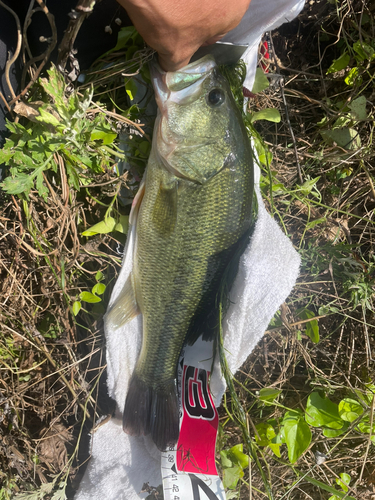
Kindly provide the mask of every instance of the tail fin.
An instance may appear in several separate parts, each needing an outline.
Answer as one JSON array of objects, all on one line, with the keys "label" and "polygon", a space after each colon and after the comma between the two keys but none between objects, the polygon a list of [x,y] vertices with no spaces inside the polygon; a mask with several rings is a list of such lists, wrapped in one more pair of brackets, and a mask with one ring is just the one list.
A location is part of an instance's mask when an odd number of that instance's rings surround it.
[{"label": "tail fin", "polygon": [[169,445],[173,445],[177,442],[179,434],[179,417],[176,381],[173,379],[159,387],[154,388],[148,385],[134,373],[130,382],[123,416],[123,428],[126,433],[136,436],[150,434],[155,444],[161,451],[165,451]]}]

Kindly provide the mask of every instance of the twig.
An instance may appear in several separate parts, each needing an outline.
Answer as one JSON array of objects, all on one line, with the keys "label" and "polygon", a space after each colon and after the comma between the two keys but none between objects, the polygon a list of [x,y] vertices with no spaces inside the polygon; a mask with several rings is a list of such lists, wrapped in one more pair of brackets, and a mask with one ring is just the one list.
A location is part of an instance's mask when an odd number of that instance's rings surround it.
[{"label": "twig", "polygon": [[[294,150],[297,168],[298,178],[300,184],[303,185],[303,180],[301,168],[299,161],[298,151],[294,134],[290,121],[289,117],[288,108],[285,96],[284,89],[284,78],[280,78],[279,83],[282,100],[283,100],[285,116],[293,143]],[[273,54],[275,54],[272,36],[271,32],[269,34],[270,41]],[[278,58],[274,57],[277,70],[278,73],[280,73],[280,69],[278,65],[277,59]]]},{"label": "twig", "polygon": [[13,99],[15,99],[15,93],[11,84],[9,75],[11,67],[18,57],[21,49],[22,38],[21,25],[18,17],[16,13],[7,5],[1,0],[0,1],[0,5],[4,8],[11,13],[15,20],[17,27],[18,36],[17,37],[17,46],[13,56],[7,60],[5,71],[5,75],[6,81]]},{"label": "twig", "polygon": [[69,55],[73,51],[73,46],[79,31],[84,21],[92,12],[96,2],[96,0],[80,0],[75,8],[71,11],[70,15],[71,19],[66,30],[58,49],[59,55],[58,54],[57,66],[61,72],[64,72]]},{"label": "twig", "polygon": [[373,396],[371,405],[370,416],[370,427],[367,445],[360,474],[357,483],[358,485],[362,480],[362,479],[364,471],[370,446],[372,442],[371,440],[373,432],[373,424],[374,410],[375,396]]},{"label": "twig", "polygon": [[27,67],[34,62],[40,59],[43,55],[43,60],[35,72],[30,81],[18,96],[12,99],[11,104],[21,99],[25,96],[27,92],[39,76],[43,68],[48,61],[51,54],[57,43],[57,32],[53,14],[50,13],[47,7],[42,0],[37,0],[37,1],[48,20],[51,28],[52,34],[51,41],[48,48],[42,56],[39,56],[28,62],[26,66]]}]

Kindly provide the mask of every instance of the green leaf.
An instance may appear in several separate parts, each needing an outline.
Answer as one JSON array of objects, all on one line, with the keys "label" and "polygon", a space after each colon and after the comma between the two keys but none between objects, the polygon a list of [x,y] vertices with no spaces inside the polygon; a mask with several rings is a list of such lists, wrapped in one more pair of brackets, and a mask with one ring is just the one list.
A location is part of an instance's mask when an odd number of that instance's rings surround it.
[{"label": "green leaf", "polygon": [[315,187],[320,178],[320,176],[319,176],[312,179],[307,179],[300,187],[301,192],[306,196],[308,196]]},{"label": "green leaf", "polygon": [[351,112],[351,113],[356,120],[363,120],[367,119],[366,104],[366,100],[365,96],[361,96],[353,100],[348,106],[350,108]]},{"label": "green leaf", "polygon": [[137,91],[137,86],[133,78],[129,79],[128,80],[125,84],[126,93],[127,93],[131,101],[133,101],[136,95]]},{"label": "green leaf", "polygon": [[341,479],[336,478],[336,483],[341,487],[344,492],[348,492],[349,491],[349,487],[348,489],[351,480],[351,476],[348,474],[344,473],[340,473],[340,477]]},{"label": "green leaf", "polygon": [[114,228],[114,230],[119,232],[123,234],[127,234],[129,227],[129,216],[127,215],[120,215],[119,220],[116,224]]},{"label": "green leaf", "polygon": [[118,36],[117,43],[113,51],[117,51],[125,47],[130,39],[132,39],[137,33],[136,29],[132,26],[128,26],[130,27],[124,27],[119,31]]},{"label": "green leaf", "polygon": [[259,423],[255,425],[258,434],[255,435],[255,439],[258,445],[261,446],[268,446],[270,442],[270,440],[268,436],[268,432],[270,427],[271,427],[273,431],[273,426],[267,423]]},{"label": "green leaf", "polygon": [[236,488],[239,479],[243,477],[244,474],[242,468],[238,466],[234,466],[234,467],[227,468],[223,470],[223,484],[225,488],[234,489]]},{"label": "green leaf", "polygon": [[359,40],[353,44],[353,48],[355,52],[356,52],[358,57],[356,59],[360,62],[366,61],[367,60],[369,61],[375,58],[375,52],[374,48],[367,44]]},{"label": "green leaf", "polygon": [[[314,344],[318,343],[320,339],[318,321],[316,320],[312,320],[306,323],[305,324],[306,329],[305,331],[306,335],[311,339]],[[309,319],[315,317],[315,314],[311,311],[305,308],[301,310],[299,310],[298,315],[301,319]]]},{"label": "green leaf", "polygon": [[259,400],[265,402],[271,402],[283,391],[275,389],[271,388],[264,388],[259,391]]},{"label": "green leaf", "polygon": [[252,93],[256,94],[264,90],[269,87],[269,82],[264,72],[261,68],[257,68],[256,71],[254,83],[252,90]]},{"label": "green leaf", "polygon": [[232,462],[228,457],[228,450],[222,450],[221,452],[220,450],[221,464],[223,468],[227,468],[232,467],[233,463]]},{"label": "green leaf", "polygon": [[338,407],[340,417],[345,421],[350,422],[350,423],[357,419],[361,415],[363,414],[363,409],[362,405],[355,400],[348,398],[344,398],[346,399],[341,400]]},{"label": "green leaf", "polygon": [[92,289],[92,293],[98,295],[102,295],[105,291],[106,289],[106,285],[102,283],[97,283]]},{"label": "green leaf", "polygon": [[270,442],[268,446],[272,451],[278,458],[281,458],[281,453],[280,451],[281,443],[272,443]]},{"label": "green leaf", "polygon": [[340,417],[338,410],[338,405],[334,403],[327,398],[323,398],[316,392],[314,392],[308,397],[306,409],[305,419],[308,424],[314,427],[320,427],[325,426],[334,429],[342,429],[344,422]]},{"label": "green leaf", "polygon": [[98,282],[102,280],[104,277],[103,273],[100,271],[98,271],[95,276],[95,280]]},{"label": "green leaf", "polygon": [[348,422],[344,422],[344,424],[342,428],[340,429],[334,429],[324,428],[323,431],[323,435],[326,437],[330,438],[337,437],[345,433],[349,427],[349,423]]},{"label": "green leaf", "polygon": [[116,138],[117,134],[107,130],[103,129],[97,129],[99,128],[95,129],[91,132],[90,140],[102,140],[102,143],[105,145],[111,144]]},{"label": "green leaf", "polygon": [[359,76],[359,68],[357,67],[353,67],[349,72],[344,81],[348,86],[352,86],[356,83],[360,84],[362,81],[362,77]]},{"label": "green leaf", "polygon": [[262,120],[266,120],[272,122],[279,123],[281,119],[280,112],[275,108],[268,108],[257,112],[253,113],[251,117],[251,123],[254,123],[255,121]]},{"label": "green leaf", "polygon": [[109,233],[113,231],[116,225],[116,223],[115,219],[109,216],[105,219],[101,221],[82,233],[82,236],[92,236],[98,234],[104,234]]},{"label": "green leaf", "polygon": [[348,150],[355,149],[359,148],[361,144],[360,138],[356,129],[352,128],[341,128],[343,129],[338,129],[321,131],[320,133],[324,140],[329,144],[335,143],[339,146]]},{"label": "green leaf", "polygon": [[82,306],[80,301],[75,301],[73,304],[72,308],[74,316],[78,316],[77,315],[79,312],[81,308],[81,306]]},{"label": "green leaf", "polygon": [[225,492],[225,496],[226,500],[231,500],[236,498],[237,500],[238,496],[238,492],[236,491],[233,491],[229,492]]},{"label": "green leaf", "polygon": [[39,110],[40,116],[36,116],[35,118],[36,120],[44,123],[53,125],[55,127],[59,125],[60,125],[60,120],[59,120],[52,114],[41,108]]},{"label": "green leaf", "polygon": [[311,229],[320,224],[325,223],[326,223],[327,220],[326,217],[322,217],[311,221],[306,224],[306,228],[309,229]]},{"label": "green leaf", "polygon": [[346,68],[348,65],[350,61],[350,55],[346,53],[343,53],[338,59],[334,60],[330,67],[328,69],[326,73],[327,74],[334,73]]},{"label": "green leaf", "polygon": [[300,456],[304,453],[311,443],[312,436],[311,431],[304,419],[301,411],[286,411],[283,421],[285,439],[288,449],[288,453],[289,461],[292,463],[296,462]]},{"label": "green leaf", "polygon": [[333,494],[333,495],[337,496],[339,500],[340,500],[345,497],[345,500],[356,500],[355,498],[350,496],[346,496],[346,493],[338,491],[334,488],[333,487],[311,477],[307,475],[304,475],[304,479],[315,486],[319,487],[323,490]]},{"label": "green leaf", "polygon": [[141,141],[138,146],[139,151],[140,151],[145,158],[148,158],[149,155],[151,150],[151,143],[148,141]]},{"label": "green leaf", "polygon": [[249,461],[249,457],[245,454],[243,452],[243,444],[241,443],[239,444],[234,446],[230,449],[228,453],[228,457],[231,459],[234,464],[238,465],[243,469],[247,467],[248,467]]},{"label": "green leaf", "polygon": [[355,389],[355,392],[357,396],[361,400],[367,405],[371,405],[372,403],[373,398],[375,394],[375,385],[371,383],[366,383],[368,384],[364,384],[366,388],[367,389],[365,393],[364,392],[357,389]]},{"label": "green leaf", "polygon": [[33,187],[34,183],[33,179],[30,175],[18,173],[17,177],[12,177],[10,176],[5,178],[4,182],[0,184],[3,190],[9,194],[19,194],[24,193],[28,194]]},{"label": "green leaf", "polygon": [[82,301],[90,303],[96,303],[101,301],[101,298],[95,295],[90,292],[88,292],[84,291],[86,292],[81,292],[79,296]]}]

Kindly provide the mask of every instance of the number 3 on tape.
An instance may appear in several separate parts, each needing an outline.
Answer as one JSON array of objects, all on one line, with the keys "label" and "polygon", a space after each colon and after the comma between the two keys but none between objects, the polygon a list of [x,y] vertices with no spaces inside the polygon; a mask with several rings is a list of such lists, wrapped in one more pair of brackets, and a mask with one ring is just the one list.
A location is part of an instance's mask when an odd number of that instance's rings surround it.
[{"label": "number 3 on tape", "polygon": [[215,450],[218,425],[218,415],[209,390],[208,382],[212,361],[213,343],[199,340],[192,346],[186,347],[181,357],[178,369],[178,385],[180,400],[180,433],[177,445],[162,453],[162,459],[161,463],[162,471],[164,496],[164,500],[226,500],[223,485],[218,475],[215,462]]}]

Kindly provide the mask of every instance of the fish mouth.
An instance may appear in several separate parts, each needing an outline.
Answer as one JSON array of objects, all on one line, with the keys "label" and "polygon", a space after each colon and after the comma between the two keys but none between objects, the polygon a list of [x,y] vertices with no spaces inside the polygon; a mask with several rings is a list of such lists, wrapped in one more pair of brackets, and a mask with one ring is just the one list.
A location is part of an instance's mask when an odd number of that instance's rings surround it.
[{"label": "fish mouth", "polygon": [[[155,93],[155,97],[159,110],[155,129],[154,142],[154,148],[155,153],[161,160],[167,170],[178,177],[197,181],[196,176],[194,179],[180,171],[175,169],[173,165],[175,156],[178,154],[179,158],[188,158],[189,152],[201,148],[216,144],[217,139],[209,136],[200,138],[200,144],[194,143],[190,144],[186,142],[182,144],[178,137],[174,137],[173,131],[168,130],[168,137],[165,136],[163,124],[168,123],[169,106],[171,103],[179,105],[185,105],[193,102],[201,96],[202,92],[202,87],[207,78],[211,76],[216,67],[215,59],[211,55],[207,55],[202,58],[186,66],[175,72],[165,72],[155,60],[150,64],[151,78]],[[204,181],[203,177],[200,181]]]},{"label": "fish mouth", "polygon": [[179,104],[186,104],[196,99],[200,94],[202,85],[206,78],[212,73],[216,66],[216,62],[212,56],[208,55],[197,61],[191,63],[175,72],[165,72],[156,61],[152,62],[150,66],[152,84],[154,88],[156,101],[159,109],[162,114],[165,112],[166,102],[173,102]]}]

